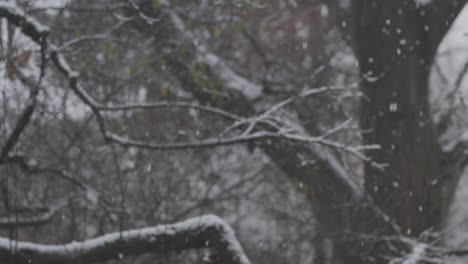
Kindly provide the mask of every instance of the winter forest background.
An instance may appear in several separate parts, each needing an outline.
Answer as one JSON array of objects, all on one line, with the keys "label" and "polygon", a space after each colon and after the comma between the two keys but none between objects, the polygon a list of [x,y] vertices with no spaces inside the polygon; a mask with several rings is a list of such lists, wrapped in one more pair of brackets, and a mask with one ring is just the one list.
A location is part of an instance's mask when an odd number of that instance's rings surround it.
[{"label": "winter forest background", "polygon": [[468,255],[468,116],[468,11],[465,0],[55,0],[0,0],[0,263],[138,263],[210,263],[214,264],[283,263],[313,264],[330,263],[466,263]]}]

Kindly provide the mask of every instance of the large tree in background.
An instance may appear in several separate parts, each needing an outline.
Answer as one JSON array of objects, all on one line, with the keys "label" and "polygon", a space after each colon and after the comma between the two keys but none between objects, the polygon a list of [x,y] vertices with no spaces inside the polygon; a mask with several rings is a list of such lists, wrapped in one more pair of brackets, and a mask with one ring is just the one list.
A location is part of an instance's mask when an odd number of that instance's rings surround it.
[{"label": "large tree in background", "polygon": [[380,208],[400,227],[399,231],[410,236],[417,237],[427,230],[439,230],[443,225],[459,179],[463,171],[453,168],[464,157],[457,157],[449,153],[444,153],[438,139],[444,131],[438,128],[431,114],[429,91],[429,78],[439,46],[455,18],[466,2],[464,1],[414,1],[354,1],[352,5],[354,33],[353,37],[355,54],[359,61],[361,72],[365,77],[362,82],[365,98],[362,102],[361,125],[365,142],[378,143],[383,148],[368,153],[374,161],[387,163],[385,170],[378,170],[367,163],[365,171],[365,189],[375,203]]},{"label": "large tree in background", "polygon": [[[117,146],[157,150],[199,148],[209,148],[246,142],[261,149],[306,198],[318,223],[315,252],[317,263],[384,263],[391,257],[413,263],[466,252],[458,250],[440,250],[441,241],[435,234],[442,229],[464,166],[463,151],[465,142],[461,141],[448,150],[439,146],[439,138],[447,126],[447,122],[434,123],[429,98],[429,78],[439,45],[465,2],[453,0],[425,1],[406,0],[384,1],[361,0],[328,2],[327,19],[335,21],[358,61],[360,72],[357,85],[310,88],[320,82],[314,76],[308,79],[287,60],[275,54],[274,44],[265,45],[248,26],[234,29],[252,47],[247,62],[238,62],[221,47],[227,43],[211,43],[204,35],[205,14],[221,12],[217,9],[210,9],[207,1],[201,1],[200,13],[190,12],[191,3],[172,1],[132,1],[128,0],[104,7],[119,24],[106,34],[78,37],[58,49],[48,37],[51,33],[18,8],[7,4],[1,5],[0,14],[38,45],[39,73],[35,80],[21,74],[19,53],[7,66],[30,90],[30,98],[10,133],[3,141],[0,164],[14,164],[28,172],[41,172],[40,166],[13,151],[31,120],[41,86],[44,70],[53,65],[75,96],[90,109],[96,124],[95,133],[100,133],[113,152]],[[19,263],[71,263],[78,259],[92,262],[120,258],[126,255],[212,248],[211,263],[249,263],[229,225],[217,217],[206,216],[177,224],[113,234],[84,243],[81,247],[75,245],[43,247],[35,244],[20,243],[11,248],[12,240],[0,240],[0,257],[15,259]],[[158,59],[137,65],[172,80],[199,103],[182,102],[175,96],[167,102],[151,103],[128,103],[123,96],[107,100],[100,92],[102,82],[112,86],[113,80],[93,79],[91,74],[78,75],[74,69],[87,60],[74,55],[73,64],[61,53],[67,46],[91,39],[118,37],[129,32],[136,38],[157,40],[156,45],[144,46],[143,57],[152,55]],[[211,127],[201,131],[203,138],[183,135],[182,140],[169,134],[150,139],[136,126],[123,126],[120,119],[107,113],[112,112],[154,109],[170,106],[195,109],[217,115],[233,122],[218,133]],[[358,86],[362,89],[361,110],[359,114],[361,137],[332,137],[350,128],[349,123],[344,122],[334,127],[322,119],[325,97],[310,101],[311,96],[353,90]],[[5,225],[26,225],[46,220],[48,215],[21,218],[17,215],[7,219]],[[355,176],[345,161],[351,156],[365,167],[361,175]],[[320,20],[304,20],[324,31],[332,24],[324,18]],[[166,94],[171,90],[164,86],[159,91],[149,90],[148,95],[152,102],[161,93]],[[132,116],[145,122],[145,129],[150,130],[155,116]],[[262,8],[249,1],[239,1],[251,9]],[[314,49],[324,46],[325,41],[319,39],[314,42]],[[61,170],[49,171],[70,179],[69,175]],[[265,71],[242,72],[242,66]],[[327,56],[315,60],[315,66],[326,62]],[[113,47],[106,47],[103,54],[110,57]],[[213,28],[213,35],[219,34],[220,28]],[[90,83],[99,88],[89,89]],[[128,24],[124,31],[118,28]],[[129,66],[129,73],[136,70]],[[116,174],[121,173],[117,165]]]}]

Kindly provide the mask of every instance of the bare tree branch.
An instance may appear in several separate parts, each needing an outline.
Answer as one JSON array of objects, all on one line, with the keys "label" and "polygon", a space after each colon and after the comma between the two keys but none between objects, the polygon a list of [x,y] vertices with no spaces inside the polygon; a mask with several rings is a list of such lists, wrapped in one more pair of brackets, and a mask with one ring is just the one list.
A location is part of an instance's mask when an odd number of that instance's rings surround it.
[{"label": "bare tree branch", "polygon": [[239,120],[244,119],[237,115],[218,108],[187,102],[182,102],[178,101],[174,102],[168,101],[161,101],[163,102],[140,103],[136,104],[120,105],[99,105],[98,109],[102,111],[126,111],[143,110],[161,108],[190,108],[217,115],[233,120]]},{"label": "bare tree branch", "polygon": [[16,213],[12,215],[9,215],[0,217],[0,229],[10,228],[14,227],[15,228],[25,226],[36,226],[44,224],[48,222],[62,209],[68,204],[68,198],[65,198],[58,201],[53,205],[49,207],[45,208],[38,213],[37,212],[31,215],[24,215]]},{"label": "bare tree branch", "polygon": [[19,166],[23,170],[28,173],[49,173],[57,176],[75,185],[82,190],[85,191],[90,188],[74,177],[68,172],[60,169],[48,168],[38,165],[36,160],[28,160],[24,155],[20,154],[15,154],[13,155],[8,155],[7,157],[0,161],[0,165],[5,164],[15,164]]}]

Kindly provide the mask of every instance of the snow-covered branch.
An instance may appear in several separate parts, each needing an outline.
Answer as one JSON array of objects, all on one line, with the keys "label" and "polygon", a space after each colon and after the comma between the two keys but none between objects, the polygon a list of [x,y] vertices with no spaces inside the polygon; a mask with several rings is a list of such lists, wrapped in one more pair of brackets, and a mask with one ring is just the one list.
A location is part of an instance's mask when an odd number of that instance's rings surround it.
[{"label": "snow-covered branch", "polygon": [[220,218],[213,215],[205,215],[174,224],[162,225],[151,227],[107,234],[93,239],[60,245],[47,245],[15,241],[5,238],[0,238],[0,260],[14,260],[14,263],[21,264],[25,263],[40,264],[93,263],[123,258],[134,255],[153,253],[159,253],[171,251],[180,251],[190,249],[211,249],[211,259],[217,263],[232,264],[251,264],[239,243],[230,225]]}]

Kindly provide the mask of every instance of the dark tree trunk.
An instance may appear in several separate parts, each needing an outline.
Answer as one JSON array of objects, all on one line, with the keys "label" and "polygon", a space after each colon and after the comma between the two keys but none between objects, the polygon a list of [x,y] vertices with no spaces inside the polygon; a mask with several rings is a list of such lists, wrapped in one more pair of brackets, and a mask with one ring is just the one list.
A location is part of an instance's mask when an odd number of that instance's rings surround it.
[{"label": "dark tree trunk", "polygon": [[[388,165],[382,170],[367,162],[365,168],[365,189],[377,207],[383,211],[401,230],[402,235],[416,237],[426,230],[440,228],[447,209],[442,191],[441,172],[441,151],[437,141],[438,136],[430,114],[428,81],[431,67],[439,44],[456,14],[463,5],[458,1],[438,1],[422,6],[411,0],[377,1],[359,0],[353,2],[354,29],[353,44],[363,78],[362,87],[364,96],[362,101],[361,124],[363,131],[363,139],[366,144],[380,144],[381,149],[367,153],[376,162]],[[365,230],[357,229],[368,234],[378,235],[389,234],[396,231],[389,228],[382,229],[382,221],[371,221],[371,225],[366,225]],[[367,257],[378,259],[386,250],[378,247],[370,250]],[[361,215],[355,222],[362,224],[365,218]]]},{"label": "dark tree trunk", "polygon": [[383,171],[370,164],[366,164],[366,189],[377,205],[393,218],[405,233],[417,235],[427,228],[440,225],[440,209],[435,188],[431,188],[433,181],[440,176],[439,165],[439,152],[433,123],[430,116],[428,82],[430,69],[437,46],[429,41],[430,31],[426,16],[420,15],[423,10],[411,4],[403,5],[403,1],[387,1],[379,3],[372,1],[368,1],[360,5],[359,13],[358,30],[356,34],[356,50],[362,74],[366,77],[363,83],[364,98],[362,102],[361,126],[364,131],[363,136],[365,143],[370,144],[379,143],[382,149],[369,153],[375,162],[389,164]]}]

